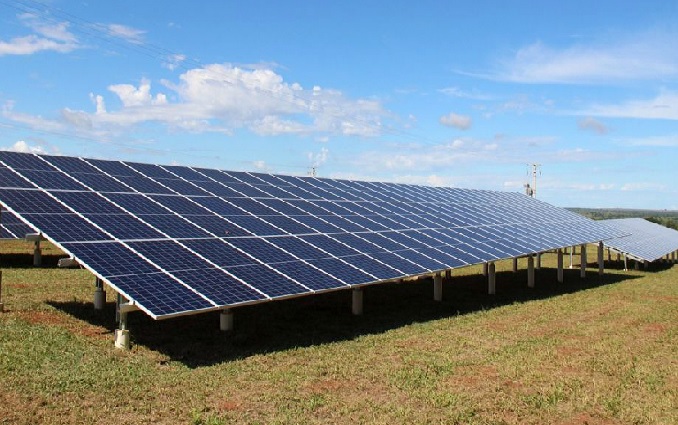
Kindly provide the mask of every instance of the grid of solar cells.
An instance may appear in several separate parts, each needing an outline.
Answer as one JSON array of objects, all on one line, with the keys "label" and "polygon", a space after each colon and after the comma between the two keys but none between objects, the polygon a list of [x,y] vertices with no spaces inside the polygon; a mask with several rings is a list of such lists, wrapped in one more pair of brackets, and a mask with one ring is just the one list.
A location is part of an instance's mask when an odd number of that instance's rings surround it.
[{"label": "grid of solar cells", "polygon": [[602,220],[602,222],[628,234],[628,236],[606,240],[605,245],[619,252],[624,253],[643,261],[654,261],[660,259],[666,255],[678,250],[678,231],[649,221],[641,218],[628,218],[624,219],[616,219]]},{"label": "grid of solar cells", "polygon": [[0,203],[12,210],[154,318],[159,318],[394,279],[621,236],[622,232],[520,194],[384,183],[348,181],[75,158],[0,152]]},{"label": "grid of solar cells", "polygon": [[32,228],[19,219],[16,215],[6,210],[2,210],[0,213],[0,239],[21,239],[27,234],[36,232]]}]

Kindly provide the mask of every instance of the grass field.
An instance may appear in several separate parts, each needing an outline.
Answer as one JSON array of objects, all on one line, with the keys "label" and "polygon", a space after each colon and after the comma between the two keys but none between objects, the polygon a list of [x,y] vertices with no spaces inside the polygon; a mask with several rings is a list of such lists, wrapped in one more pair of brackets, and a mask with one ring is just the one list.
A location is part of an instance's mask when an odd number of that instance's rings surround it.
[{"label": "grass field", "polygon": [[32,268],[29,243],[2,241],[0,247],[3,274],[2,297],[6,312],[0,314],[0,423],[113,423],[122,424],[335,423],[612,424],[678,424],[678,265],[655,265],[650,271],[624,271],[614,262],[602,278],[593,262],[583,281],[577,269],[565,271],[565,284],[556,283],[555,256],[545,255],[535,289],[527,288],[524,259],[519,273],[512,274],[510,262],[497,263],[497,296],[488,296],[486,282],[477,266],[455,271],[453,280],[444,285],[444,302],[433,302],[431,280],[368,287],[365,291],[365,315],[352,317],[349,291],[235,309],[235,331],[227,335],[218,331],[218,313],[154,322],[141,313],[130,313],[131,351],[113,349],[114,305],[110,289],[105,311],[92,310],[93,276],[83,270],[62,270],[52,267],[60,252],[48,246],[44,253],[47,267]]}]

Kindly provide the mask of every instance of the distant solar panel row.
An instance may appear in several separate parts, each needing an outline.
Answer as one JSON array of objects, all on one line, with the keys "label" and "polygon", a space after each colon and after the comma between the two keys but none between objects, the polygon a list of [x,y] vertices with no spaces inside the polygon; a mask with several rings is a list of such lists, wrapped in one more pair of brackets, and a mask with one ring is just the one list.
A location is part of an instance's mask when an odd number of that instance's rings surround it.
[{"label": "distant solar panel row", "polygon": [[6,210],[2,210],[0,213],[0,239],[20,239],[24,238],[26,234],[35,232],[32,228],[19,219],[16,215]]},{"label": "distant solar panel row", "polygon": [[163,317],[376,282],[501,259],[619,236],[620,232],[570,212],[516,193],[286,176],[88,159],[0,152],[0,201],[153,317]]},{"label": "distant solar panel row", "polygon": [[629,218],[625,219],[617,219],[603,220],[602,222],[623,232],[629,234],[626,236],[605,241],[605,245],[618,251],[629,255],[643,261],[654,261],[660,259],[666,255],[678,250],[678,231],[666,227],[646,220],[641,218]]}]

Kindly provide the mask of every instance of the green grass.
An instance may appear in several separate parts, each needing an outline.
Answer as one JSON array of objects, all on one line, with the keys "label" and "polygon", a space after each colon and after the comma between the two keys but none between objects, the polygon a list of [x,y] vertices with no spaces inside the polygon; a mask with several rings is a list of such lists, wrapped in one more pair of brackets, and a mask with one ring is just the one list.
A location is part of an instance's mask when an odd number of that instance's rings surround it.
[{"label": "green grass", "polygon": [[[31,246],[21,242],[0,242],[5,313],[0,314],[0,423],[168,423],[206,424],[255,423],[328,423],[617,424],[678,424],[678,266],[658,265],[649,271],[622,271],[616,263],[600,278],[591,262],[587,278],[581,281],[578,269],[565,270],[565,284],[556,284],[555,257],[546,254],[534,289],[527,288],[524,259],[519,273],[513,275],[510,262],[497,263],[497,295],[489,296],[479,266],[455,271],[453,281],[445,284],[443,303],[433,302],[431,280],[369,287],[365,291],[365,314],[361,318],[350,315],[350,291],[244,307],[235,310],[235,332],[219,333],[217,313],[154,322],[141,313],[131,313],[132,351],[113,349],[114,310],[112,290],[104,312],[92,310],[93,277],[85,271],[30,267]],[[60,253],[48,246],[47,264],[53,264]]]}]

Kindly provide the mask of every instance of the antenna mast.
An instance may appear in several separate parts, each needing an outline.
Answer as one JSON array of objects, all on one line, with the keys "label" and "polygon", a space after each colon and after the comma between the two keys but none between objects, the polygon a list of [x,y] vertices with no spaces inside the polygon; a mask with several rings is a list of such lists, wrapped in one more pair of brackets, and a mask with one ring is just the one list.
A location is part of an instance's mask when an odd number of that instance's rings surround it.
[{"label": "antenna mast", "polygon": [[528,183],[524,185],[526,191],[526,195],[536,198],[537,190],[537,173],[541,174],[540,170],[541,164],[534,163],[527,166],[532,168],[532,186]]}]

